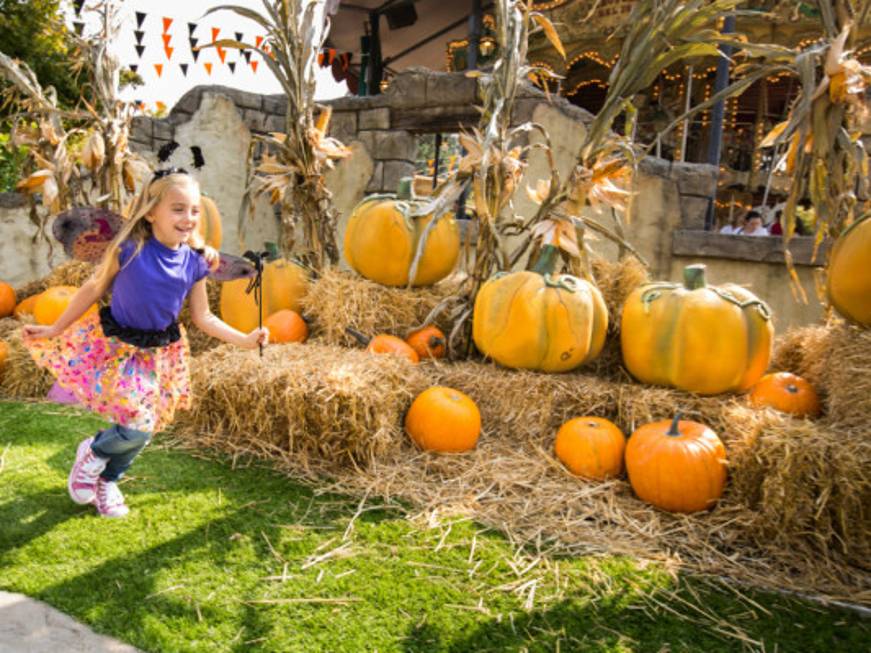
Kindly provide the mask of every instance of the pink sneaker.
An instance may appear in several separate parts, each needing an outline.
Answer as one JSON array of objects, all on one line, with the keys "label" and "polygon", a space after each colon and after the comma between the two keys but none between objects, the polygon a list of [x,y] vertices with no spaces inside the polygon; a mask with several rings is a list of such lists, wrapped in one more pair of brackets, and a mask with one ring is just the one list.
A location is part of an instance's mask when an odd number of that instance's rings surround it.
[{"label": "pink sneaker", "polygon": [[111,481],[107,481],[100,477],[97,481],[96,499],[95,504],[100,515],[104,517],[115,518],[124,517],[129,513],[129,509],[126,505],[123,496],[115,482]]},{"label": "pink sneaker", "polygon": [[82,504],[94,503],[96,496],[96,487],[97,479],[106,466],[108,460],[95,455],[91,449],[92,438],[88,438],[79,443],[75,461],[68,478],[68,489],[70,496],[75,503]]}]

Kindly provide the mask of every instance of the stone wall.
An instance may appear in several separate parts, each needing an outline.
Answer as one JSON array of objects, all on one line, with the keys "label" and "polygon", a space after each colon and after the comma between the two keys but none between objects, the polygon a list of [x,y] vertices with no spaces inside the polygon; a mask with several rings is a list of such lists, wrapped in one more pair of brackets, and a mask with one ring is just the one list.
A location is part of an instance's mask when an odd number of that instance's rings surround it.
[{"label": "stone wall", "polygon": [[[215,200],[223,216],[225,238],[222,250],[238,253],[278,237],[276,212],[263,200],[254,203],[253,211],[240,215],[241,202],[249,175],[247,164],[249,149],[259,158],[258,146],[252,145],[252,135],[284,130],[286,104],[283,96],[264,96],[218,86],[202,86],[187,92],[162,121],[144,117],[135,119],[131,135],[131,146],[156,165],[159,149],[173,142],[178,143],[167,162],[193,170],[191,146],[200,147],[206,164],[195,172],[205,193]],[[340,162],[326,178],[340,216],[339,231],[340,245],[349,212],[366,194],[394,191],[400,178],[413,174],[418,137],[438,132],[451,132],[477,125],[479,99],[477,81],[460,74],[411,69],[394,78],[387,93],[374,97],[337,99],[328,103],[334,109],[329,133],[351,147],[354,155]],[[673,232],[702,229],[709,199],[717,182],[715,166],[675,163],[649,158],[640,164],[630,221],[625,227],[628,239],[650,265],[654,278],[676,278],[683,263],[704,261],[711,269],[709,277],[714,283],[733,280],[748,284],[775,307],[785,324],[802,324],[818,319],[819,306],[796,306],[787,291],[789,280],[782,265],[759,261],[742,264],[705,251],[675,254]],[[560,98],[547,98],[532,86],[523,86],[516,101],[513,124],[533,120],[547,129],[562,178],[567,177],[584,137],[591,115]],[[0,277],[17,284],[43,275],[49,266],[46,247],[30,245],[35,230],[19,197],[0,203],[0,223],[4,236],[0,241]],[[548,174],[548,165],[541,151],[533,150],[514,202],[519,215],[528,215],[535,209],[526,195],[525,188]],[[601,253],[613,258],[617,248],[602,238],[592,245]],[[811,277],[813,267],[803,267],[799,273],[806,283]],[[596,217],[610,227],[616,226],[608,213]],[[533,142],[541,137],[534,131],[530,138]],[[51,261],[56,264],[62,252]]]}]

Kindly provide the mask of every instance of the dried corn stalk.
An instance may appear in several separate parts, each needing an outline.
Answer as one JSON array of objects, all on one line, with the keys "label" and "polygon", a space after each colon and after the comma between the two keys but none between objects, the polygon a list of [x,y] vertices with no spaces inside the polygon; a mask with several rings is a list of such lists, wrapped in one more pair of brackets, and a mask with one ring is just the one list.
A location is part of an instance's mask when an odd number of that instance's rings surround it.
[{"label": "dried corn stalk", "polygon": [[[325,182],[325,173],[333,167],[335,161],[350,155],[350,151],[337,140],[327,136],[331,110],[323,107],[316,119],[314,98],[317,55],[329,32],[329,3],[324,0],[263,0],[263,12],[235,5],[223,5],[212,8],[206,15],[226,9],[255,22],[265,30],[266,38],[260,46],[233,40],[219,40],[202,47],[232,48],[257,52],[282,85],[287,101],[285,132],[253,137],[270,149],[254,169],[255,173],[247,190],[245,204],[252,198],[264,195],[281,208],[281,242],[285,255],[294,255],[313,269],[320,270],[338,262],[339,254],[336,238],[337,214]],[[297,232],[301,227],[303,239],[301,246],[296,243]]]}]

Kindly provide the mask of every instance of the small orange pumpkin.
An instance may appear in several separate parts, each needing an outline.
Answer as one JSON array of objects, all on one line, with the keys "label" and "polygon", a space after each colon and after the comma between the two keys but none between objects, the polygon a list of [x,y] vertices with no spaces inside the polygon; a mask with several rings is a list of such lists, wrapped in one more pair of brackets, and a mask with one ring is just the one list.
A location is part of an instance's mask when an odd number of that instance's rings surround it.
[{"label": "small orange pumpkin", "polygon": [[726,452],[723,443],[711,429],[697,422],[679,420],[679,414],[672,420],[660,421],[643,425],[633,433],[629,440],[625,454],[625,461],[630,483],[637,496],[643,500],[659,508],[673,512],[690,513],[710,508],[722,496],[726,478]]},{"label": "small orange pumpkin", "polygon": [[4,282],[0,282],[0,318],[4,318],[13,314],[16,304],[16,294],[12,286]]},{"label": "small orange pumpkin", "polygon": [[[49,288],[40,294],[34,305],[33,313],[36,323],[42,325],[50,325],[54,324],[67,308],[73,296],[80,288],[72,286],[54,286]],[[89,315],[97,312],[97,304],[92,304],[83,315]]]},{"label": "small orange pumpkin", "polygon": [[469,396],[455,389],[443,386],[435,386],[426,390],[415,398],[405,418],[405,429],[414,442],[422,449],[445,453],[457,453],[467,451],[475,447],[480,435],[481,427],[480,411],[475,403]]},{"label": "small orange pumpkin", "polygon": [[607,419],[595,417],[577,417],[567,421],[558,430],[555,443],[555,452],[557,456],[573,474],[591,479],[602,480],[619,476],[623,468],[623,459],[626,442],[626,438],[620,429]]},{"label": "small orange pumpkin", "polygon": [[757,408],[770,407],[782,412],[802,416],[813,417],[818,415],[820,411],[820,404],[818,395],[813,386],[804,378],[788,372],[778,372],[763,376],[752,388],[750,394],[751,405]]},{"label": "small orange pumpkin", "polygon": [[372,353],[381,354],[392,354],[404,357],[414,364],[419,363],[420,358],[415,350],[403,340],[395,336],[387,334],[379,334],[370,338],[349,327],[345,330],[362,345],[366,346],[366,350]]},{"label": "small orange pumpkin", "polygon": [[406,343],[413,348],[421,359],[426,358],[443,358],[446,354],[446,339],[444,333],[437,327],[430,325],[412,332],[406,339]]},{"label": "small orange pumpkin", "polygon": [[36,300],[39,298],[39,293],[28,297],[19,302],[16,306],[13,313],[14,317],[20,320],[27,317],[32,317]]},{"label": "small orange pumpkin", "polygon": [[306,323],[297,312],[289,309],[283,309],[274,313],[266,318],[263,323],[264,327],[269,328],[269,336],[270,342],[278,343],[299,342],[304,342],[308,336],[308,328]]}]

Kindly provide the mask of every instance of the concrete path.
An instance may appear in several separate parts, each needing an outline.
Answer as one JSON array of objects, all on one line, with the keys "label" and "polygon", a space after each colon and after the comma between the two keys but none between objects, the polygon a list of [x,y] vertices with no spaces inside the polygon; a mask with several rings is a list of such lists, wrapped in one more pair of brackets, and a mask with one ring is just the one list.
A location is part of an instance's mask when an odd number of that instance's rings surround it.
[{"label": "concrete path", "polygon": [[140,653],[138,649],[107,637],[94,633],[90,628],[44,603],[22,595],[0,591],[0,653]]}]

